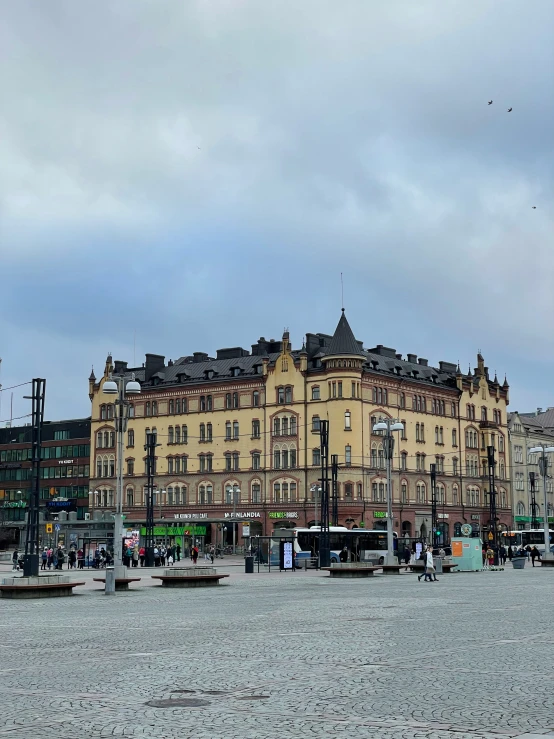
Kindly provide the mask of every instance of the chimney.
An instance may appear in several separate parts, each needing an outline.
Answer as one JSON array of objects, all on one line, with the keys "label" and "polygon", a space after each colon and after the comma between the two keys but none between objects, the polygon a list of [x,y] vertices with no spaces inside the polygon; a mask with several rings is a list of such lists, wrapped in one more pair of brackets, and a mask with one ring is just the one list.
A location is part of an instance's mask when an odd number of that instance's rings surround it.
[{"label": "chimney", "polygon": [[407,356],[407,361],[410,363],[417,363],[417,355],[408,353]]},{"label": "chimney", "polygon": [[127,370],[127,364],[129,363],[118,360],[115,360],[114,365],[114,370],[115,374],[124,374]]},{"label": "chimney", "polygon": [[165,357],[161,355],[151,354],[145,354],[146,360],[144,367],[145,367],[145,380],[148,381],[155,373],[164,370],[164,365]]},{"label": "chimney", "polygon": [[193,362],[196,363],[200,363],[208,361],[208,354],[203,352],[194,352],[193,355]]},{"label": "chimney", "polygon": [[542,413],[542,409],[543,408],[539,407],[538,406],[536,414],[537,416],[541,414]]},{"label": "chimney", "polygon": [[422,366],[428,366],[428,360],[423,358],[419,358],[418,363]]}]

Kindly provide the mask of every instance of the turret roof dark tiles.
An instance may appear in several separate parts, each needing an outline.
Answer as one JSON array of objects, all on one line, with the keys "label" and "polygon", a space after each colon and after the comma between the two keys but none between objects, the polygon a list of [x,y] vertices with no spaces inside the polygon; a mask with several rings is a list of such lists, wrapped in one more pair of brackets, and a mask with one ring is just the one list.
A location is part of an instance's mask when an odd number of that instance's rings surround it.
[{"label": "turret roof dark tiles", "polygon": [[343,308],[342,313],[329,347],[328,354],[332,356],[338,355],[341,356],[363,356],[363,351],[355,337],[347,320]]}]

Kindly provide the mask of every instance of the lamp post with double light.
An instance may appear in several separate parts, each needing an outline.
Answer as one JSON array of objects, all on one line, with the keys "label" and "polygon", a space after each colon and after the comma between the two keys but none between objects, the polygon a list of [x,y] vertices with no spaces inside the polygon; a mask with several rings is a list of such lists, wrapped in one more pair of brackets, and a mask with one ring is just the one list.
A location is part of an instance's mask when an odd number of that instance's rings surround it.
[{"label": "lamp post with double light", "polygon": [[550,540],[548,514],[548,506],[547,487],[548,469],[550,461],[548,454],[554,453],[554,446],[546,447],[542,445],[533,447],[529,450],[529,454],[538,454],[539,470],[543,479],[543,526],[545,550],[543,558],[551,563],[554,562],[554,555],[550,550],[551,543]]},{"label": "lamp post with double light", "polygon": [[115,417],[117,456],[116,477],[116,509],[114,517],[114,559],[115,579],[125,577],[125,568],[122,563],[122,542],[123,520],[122,508],[123,504],[123,459],[124,435],[126,431],[131,403],[127,399],[126,395],[135,395],[140,394],[141,390],[140,384],[136,381],[133,374],[129,379],[120,375],[114,376],[110,375],[109,379],[104,382],[103,393],[109,395],[117,395],[115,402]]},{"label": "lamp post with double light", "polygon": [[385,432],[383,439],[383,444],[386,462],[387,490],[387,554],[385,560],[385,565],[393,565],[397,564],[396,557],[394,553],[393,518],[392,497],[392,461],[394,453],[394,440],[393,431],[404,431],[404,424],[395,419],[381,418],[373,427],[373,432]]}]

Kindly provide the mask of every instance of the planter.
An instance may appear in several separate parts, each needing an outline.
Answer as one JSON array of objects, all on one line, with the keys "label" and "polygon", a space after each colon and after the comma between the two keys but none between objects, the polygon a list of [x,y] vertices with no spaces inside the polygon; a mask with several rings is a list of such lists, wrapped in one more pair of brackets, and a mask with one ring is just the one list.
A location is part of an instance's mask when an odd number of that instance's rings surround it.
[{"label": "planter", "polygon": [[524,569],[526,560],[526,557],[518,557],[512,559],[512,564],[514,569]]}]

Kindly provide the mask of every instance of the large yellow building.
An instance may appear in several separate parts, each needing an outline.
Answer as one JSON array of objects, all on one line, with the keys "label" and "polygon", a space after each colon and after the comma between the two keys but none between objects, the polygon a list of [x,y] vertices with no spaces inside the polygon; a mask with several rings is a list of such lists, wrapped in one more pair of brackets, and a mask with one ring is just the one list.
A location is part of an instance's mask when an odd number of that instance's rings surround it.
[{"label": "large yellow building", "polygon": [[89,394],[92,402],[91,493],[90,507],[97,512],[114,507],[116,455],[112,400],[101,389],[110,374],[135,375],[143,390],[135,397],[125,441],[124,466],[124,506],[127,523],[132,529],[145,521],[145,439],[147,431],[157,431],[155,525],[175,525],[175,538],[186,537],[192,526],[214,543],[217,523],[230,543],[233,521],[251,521],[251,533],[269,533],[274,526],[306,526],[319,519],[317,485],[321,476],[319,422],[329,420],[330,454],[339,456],[339,524],[385,528],[386,484],[382,437],[372,429],[379,417],[399,418],[404,424],[404,432],[397,433],[393,465],[394,529],[407,536],[430,536],[430,463],[437,466],[438,517],[445,542],[467,521],[476,531],[489,526],[486,445],[493,443],[496,449],[498,526],[511,526],[511,496],[507,434],[508,384],[491,378],[480,353],[474,372],[462,373],[457,365],[440,361],[438,369],[412,354],[405,356],[381,345],[367,350],[355,338],[343,311],[334,335],[307,334],[304,347],[293,351],[286,331],[280,341],[260,339],[249,352],[239,348],[219,350],[215,359],[201,352],[165,363],[164,356],[147,354],[144,366],[132,369],[108,356],[102,378],[89,377]]}]

